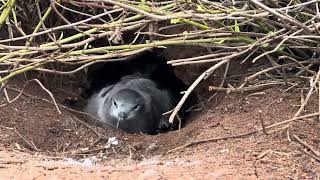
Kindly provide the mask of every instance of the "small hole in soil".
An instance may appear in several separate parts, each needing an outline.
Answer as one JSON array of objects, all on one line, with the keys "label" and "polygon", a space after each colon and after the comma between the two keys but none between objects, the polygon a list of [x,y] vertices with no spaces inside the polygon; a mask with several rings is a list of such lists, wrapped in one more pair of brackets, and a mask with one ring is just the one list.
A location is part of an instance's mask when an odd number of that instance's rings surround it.
[{"label": "small hole in soil", "polygon": [[[37,150],[52,155],[56,155],[60,153],[74,153],[72,157],[80,157],[97,153],[95,149],[103,148],[107,149],[108,155],[113,157],[124,158],[128,157],[128,146],[130,146],[135,153],[132,159],[140,159],[140,153],[144,156],[151,156],[166,151],[171,148],[178,142],[182,139],[190,134],[189,127],[193,128],[196,123],[189,123],[193,118],[194,114],[190,115],[184,112],[197,102],[195,96],[190,96],[180,111],[180,115],[183,121],[183,125],[188,124],[188,128],[184,128],[182,132],[188,135],[182,137],[178,136],[176,132],[164,133],[159,136],[147,136],[139,134],[130,134],[116,128],[104,127],[99,121],[95,121],[92,117],[76,111],[82,111],[85,105],[86,100],[94,94],[98,92],[108,84],[113,84],[117,82],[124,76],[138,72],[148,74],[150,79],[156,82],[160,89],[170,89],[176,96],[175,106],[182,96],[180,92],[186,90],[187,86],[176,76],[172,67],[166,63],[166,59],[159,54],[154,52],[146,52],[125,61],[110,63],[101,63],[89,68],[86,76],[88,80],[86,82],[82,82],[85,76],[81,73],[70,76],[61,76],[54,74],[41,74],[33,73],[27,74],[28,77],[21,76],[16,78],[9,82],[7,90],[10,97],[16,97],[24,87],[24,95],[16,101],[9,105],[2,108],[0,114],[2,120],[0,124],[0,135],[1,139],[0,143],[7,147],[29,152]],[[62,114],[59,114],[49,95],[37,83],[33,82],[26,85],[26,79],[40,79],[44,86],[51,91],[59,105]],[[105,148],[110,138],[116,138],[120,145],[112,145],[111,149]],[[83,84],[88,84],[79,97],[80,90]],[[146,134],[160,134],[156,131],[151,133],[143,133]],[[5,102],[4,95],[0,99],[4,103]],[[144,107],[140,107],[135,111],[138,111]],[[58,67],[55,69],[64,68],[68,67]],[[117,104],[118,107],[122,105]],[[164,131],[167,132],[171,129]]]},{"label": "small hole in soil", "polygon": [[[176,130],[179,126],[179,122],[177,118],[172,126],[168,121],[169,117],[171,113],[167,113],[176,106],[182,96],[181,92],[185,91],[187,87],[180,79],[176,77],[173,67],[167,64],[167,61],[160,52],[151,51],[147,51],[129,58],[128,60],[117,62],[98,63],[92,66],[88,69],[87,76],[86,87],[81,95],[88,101],[83,108],[85,111],[102,120],[103,126],[119,128],[132,133],[142,132],[146,134],[156,134],[170,130]],[[184,126],[188,115],[187,111],[196,100],[195,96],[192,95],[183,106],[179,113],[178,117],[182,122],[182,127]],[[137,106],[141,107],[138,110],[133,108]],[[112,106],[115,102],[118,106]],[[162,116],[158,113],[166,114]],[[137,94],[131,90],[137,91]]]}]

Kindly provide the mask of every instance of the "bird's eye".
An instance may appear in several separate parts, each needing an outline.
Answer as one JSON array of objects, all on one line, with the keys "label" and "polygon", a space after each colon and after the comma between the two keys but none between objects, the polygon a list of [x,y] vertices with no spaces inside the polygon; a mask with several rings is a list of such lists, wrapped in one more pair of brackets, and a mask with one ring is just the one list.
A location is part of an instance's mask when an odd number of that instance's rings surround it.
[{"label": "bird's eye", "polygon": [[116,108],[117,107],[117,103],[114,101],[113,100],[113,104]]},{"label": "bird's eye", "polygon": [[133,110],[138,110],[139,106],[140,105],[135,105],[133,108]]}]

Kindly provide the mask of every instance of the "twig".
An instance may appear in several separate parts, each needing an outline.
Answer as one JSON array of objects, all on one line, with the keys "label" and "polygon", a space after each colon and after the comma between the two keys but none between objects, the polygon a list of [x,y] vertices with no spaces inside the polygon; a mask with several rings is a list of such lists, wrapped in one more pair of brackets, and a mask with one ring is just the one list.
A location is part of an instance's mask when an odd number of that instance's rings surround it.
[{"label": "twig", "polygon": [[200,75],[193,83],[184,94],[183,96],[176,107],[175,107],[173,112],[171,114],[169,118],[169,122],[172,123],[173,123],[174,119],[178,112],[181,108],[184,103],[191,93],[201,81],[207,77],[211,74],[217,69],[230,60],[228,59],[223,61],[222,61],[213,66]]},{"label": "twig", "polygon": [[272,151],[273,150],[269,149],[265,151],[258,156],[257,155],[257,159],[261,159],[262,158],[268,154],[272,152]]},{"label": "twig", "polygon": [[262,130],[264,134],[269,135],[267,131],[266,130],[264,121],[262,117],[262,112],[263,111],[259,110],[259,118],[262,126]]},{"label": "twig", "polygon": [[[118,9],[114,10],[99,14],[95,16],[93,16],[84,20],[69,24],[60,26],[59,27],[55,27],[44,31],[39,32],[24,36],[10,39],[6,39],[0,40],[0,43],[10,42],[15,41],[22,40],[28,38],[37,36],[45,34],[52,32],[69,27],[76,26],[76,25],[88,22],[94,19],[96,19],[109,14],[119,12],[123,10],[121,9]],[[83,33],[89,33],[90,31],[86,32]]]},{"label": "twig", "polygon": [[[168,151],[167,153],[171,153],[182,149],[193,145],[209,142],[213,142],[221,140],[225,140],[229,139],[240,138],[258,133],[262,131],[263,131],[262,127],[261,129],[255,130],[245,133],[237,135],[233,135],[231,136],[210,138],[199,140],[194,140],[190,142],[178,147]],[[277,126],[291,122],[297,120],[311,117],[320,115],[319,111],[318,113],[311,114],[294,118],[271,125],[265,127],[265,129],[269,129]]]},{"label": "twig", "polygon": [[[0,108],[5,106],[15,101],[23,94],[23,90],[26,88],[27,84],[28,84],[33,81],[37,82],[37,83],[44,91],[48,93],[52,100],[54,105],[55,105],[56,108],[60,115],[61,113],[61,112],[55,100],[55,98],[54,98],[52,93],[42,85],[42,83],[37,79],[33,79],[31,80],[30,80],[26,83],[25,84],[22,91],[19,91],[19,94],[12,100],[10,101],[8,98],[8,103],[7,103],[0,105]],[[6,91],[5,89],[5,93],[6,95]]]},{"label": "twig", "polygon": [[319,158],[320,158],[320,152],[316,150],[310,145],[299,138],[297,135],[293,134],[292,135],[297,142],[307,148],[314,154]]},{"label": "twig", "polygon": [[240,88],[242,87],[236,88],[227,88],[219,87],[209,86],[209,91],[224,91],[228,93],[246,92],[251,91],[258,91],[270,88],[278,85],[282,85],[286,83],[283,82],[269,82],[271,83],[262,84],[251,86]]},{"label": "twig", "polygon": [[37,82],[40,87],[46,92],[48,93],[52,100],[54,105],[55,105],[56,108],[59,114],[61,114],[61,112],[53,95],[48,89],[43,86],[41,82],[37,79],[33,79],[28,82],[34,81]]},{"label": "twig", "polygon": [[320,162],[320,158],[316,156],[315,156],[307,151],[308,150],[302,149],[302,152],[308,156],[314,159],[319,162]]},{"label": "twig", "polygon": [[[293,62],[295,63],[289,63],[281,65],[275,66],[268,68],[262,70],[246,78],[244,83],[240,86],[242,88],[243,87],[249,82],[253,80],[259,76],[260,75],[273,70],[281,68],[286,68],[291,67],[297,65],[297,63]],[[310,59],[312,60],[300,61],[299,64],[318,64],[320,63],[319,59]]]},{"label": "twig", "polygon": [[306,97],[302,103],[299,109],[295,114],[294,117],[298,117],[303,110],[311,96],[316,85],[319,81],[320,75],[320,70],[319,70],[316,76],[314,81],[311,80],[311,84],[310,89]]},{"label": "twig", "polygon": [[268,7],[262,3],[257,0],[250,0],[250,1],[269,12],[280,18],[297,26],[308,32],[310,32],[310,31],[307,27],[293,19],[286,16],[280,13],[275,10]]},{"label": "twig", "polygon": [[177,148],[172,149],[168,151],[167,152],[167,153],[171,153],[182,149],[187,147],[190,146],[203,143],[208,142],[215,142],[220,140],[235,139],[245,137],[250,135],[255,134],[259,132],[258,130],[255,130],[245,133],[237,135],[223,137],[203,139],[201,140],[195,140],[191,142],[185,144],[185,145],[177,147]]},{"label": "twig", "polygon": [[37,151],[38,153],[39,149],[34,145],[34,143],[28,141],[18,132],[16,128],[14,128],[14,132],[29,146],[33,151]]},{"label": "twig", "polygon": [[[89,129],[93,131],[95,135],[96,134],[98,138],[99,140],[100,138],[100,134],[96,131],[88,124],[78,118],[72,114],[68,112],[71,116],[73,116],[75,120],[76,120],[81,124],[85,126]],[[57,106],[61,107],[69,111],[85,115],[89,116],[94,119],[98,121],[98,119],[97,119],[90,114],[83,112],[72,109],[60,104],[57,104]],[[23,95],[29,97],[33,99],[41,100],[48,103],[53,104],[53,102],[49,101],[49,100],[37,97],[36,97],[25,92],[22,92]],[[22,91],[11,87],[7,87],[7,89],[13,90],[15,91],[20,92]],[[113,125],[109,124],[107,125],[111,126]]]},{"label": "twig", "polygon": [[[320,112],[320,81],[318,81],[318,112]],[[320,123],[320,116],[318,116],[318,120]]]},{"label": "twig", "polygon": [[34,151],[38,152],[40,150],[33,144],[35,143],[31,143],[24,137],[18,132],[16,128],[7,127],[3,126],[0,126],[1,127],[12,131],[17,135],[25,142],[28,147]]},{"label": "twig", "polygon": [[7,103],[1,104],[0,107],[1,108],[8,105],[9,104],[13,103],[14,102],[18,99],[19,99],[19,98],[22,94],[22,90],[14,99],[10,100],[9,97],[6,96],[8,96],[6,88],[3,89],[5,93],[5,95],[7,98]]}]

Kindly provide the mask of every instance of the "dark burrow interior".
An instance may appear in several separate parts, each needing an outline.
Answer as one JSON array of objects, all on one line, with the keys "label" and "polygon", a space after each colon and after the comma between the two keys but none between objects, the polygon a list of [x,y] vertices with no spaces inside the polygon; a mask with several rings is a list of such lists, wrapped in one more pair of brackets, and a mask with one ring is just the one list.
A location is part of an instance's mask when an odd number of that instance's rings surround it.
[{"label": "dark burrow interior", "polygon": [[[97,93],[102,89],[108,85],[112,85],[118,82],[123,77],[129,75],[134,75],[138,74],[155,82],[158,89],[169,91],[174,100],[173,104],[176,105],[183,95],[183,93],[188,87],[183,81],[176,76],[173,67],[167,64],[167,59],[164,57],[161,49],[152,49],[121,59],[109,59],[104,62],[100,62],[88,67],[80,95],[78,99],[82,99],[82,102],[70,101],[66,101],[69,106],[79,110],[83,110],[88,101],[93,94]],[[196,93],[192,93],[188,98],[179,111],[177,117],[172,124],[168,123],[171,127],[161,131],[163,133],[169,130],[176,130],[185,126],[190,116],[192,107],[197,103],[198,99]],[[168,112],[164,112],[164,118],[168,120],[170,115],[170,111]],[[95,125],[105,127],[103,123],[95,121]],[[160,132],[151,132],[150,134],[157,134]]]},{"label": "dark burrow interior", "polygon": [[[128,57],[120,61],[101,62],[88,67],[86,79],[81,96],[88,101],[89,98],[95,93],[99,92],[103,88],[109,85],[112,85],[118,82],[122,77],[130,75],[138,75],[151,80],[156,83],[158,89],[163,90],[170,93],[174,106],[178,103],[187,87],[175,74],[172,66],[167,64],[167,60],[159,49],[155,49],[153,50],[145,51],[141,53]],[[161,132],[166,132],[169,130],[176,130],[185,126],[187,120],[190,115],[189,110],[197,101],[196,95],[193,93],[187,100],[181,108],[173,124],[168,123],[170,111],[164,113],[163,117],[169,126],[164,129],[161,129]],[[157,134],[160,132],[152,132],[146,134]]]}]

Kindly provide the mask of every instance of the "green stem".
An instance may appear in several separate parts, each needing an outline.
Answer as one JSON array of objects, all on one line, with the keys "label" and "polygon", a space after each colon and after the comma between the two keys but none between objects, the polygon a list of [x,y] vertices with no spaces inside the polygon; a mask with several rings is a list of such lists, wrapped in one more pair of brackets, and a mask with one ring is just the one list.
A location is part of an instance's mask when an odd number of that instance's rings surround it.
[{"label": "green stem", "polygon": [[[42,25],[49,16],[52,10],[51,5],[47,10],[43,17],[41,18],[34,30],[32,34],[37,33],[41,27]],[[31,37],[29,40],[29,42],[32,42],[34,38],[35,37]]]},{"label": "green stem", "polygon": [[70,55],[79,55],[83,54],[96,53],[114,50],[131,49],[136,49],[148,47],[155,47],[173,45],[179,45],[198,44],[209,43],[218,44],[222,41],[239,41],[241,42],[252,43],[256,41],[249,38],[239,37],[241,36],[237,37],[232,37],[212,38],[205,39],[185,40],[179,40],[155,41],[151,43],[141,44],[129,45],[111,46],[96,48],[89,49],[85,50],[81,50],[70,52]]},{"label": "green stem", "polygon": [[45,63],[39,63],[34,65],[33,65],[25,67],[25,68],[20,69],[13,72],[12,72],[6,76],[2,78],[0,76],[0,84],[6,81],[19,74],[32,70],[38,67],[43,64]]},{"label": "green stem", "polygon": [[6,4],[4,5],[5,7],[2,12],[0,16],[0,29],[1,29],[3,25],[6,21],[6,20],[9,16],[11,12],[12,8],[15,4],[16,0],[8,0]]},{"label": "green stem", "polygon": [[187,19],[183,18],[182,20],[181,18],[181,22],[183,22],[191,25],[195,27],[197,27],[204,30],[208,30],[210,28],[206,25],[204,25],[200,23]]},{"label": "green stem", "polygon": [[[99,31],[99,29],[97,28],[93,28],[83,32],[79,33],[69,37],[63,39],[58,41],[59,44],[64,44],[81,38],[88,35]],[[14,57],[19,54],[20,56],[24,56],[22,54],[30,52],[30,50],[21,50],[15,53],[14,51],[12,54],[6,55],[0,58],[0,62],[2,62],[6,60]],[[108,25],[115,25],[120,24],[123,22],[128,22],[137,20],[144,17],[143,15],[136,15],[131,17],[130,17],[123,20],[119,20],[111,23]],[[171,8],[175,6],[175,3],[171,3],[173,4],[169,4],[158,9],[165,10]],[[55,45],[56,45],[57,42],[52,42],[41,45],[40,47],[49,47]],[[48,9],[44,17],[45,17],[47,13],[49,9],[48,7]]]}]

